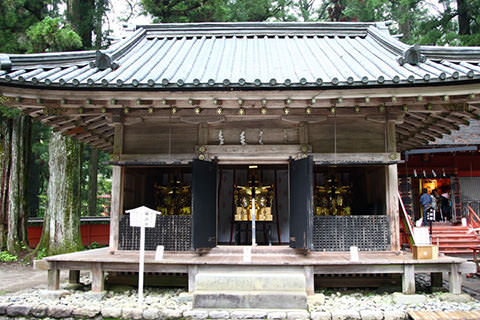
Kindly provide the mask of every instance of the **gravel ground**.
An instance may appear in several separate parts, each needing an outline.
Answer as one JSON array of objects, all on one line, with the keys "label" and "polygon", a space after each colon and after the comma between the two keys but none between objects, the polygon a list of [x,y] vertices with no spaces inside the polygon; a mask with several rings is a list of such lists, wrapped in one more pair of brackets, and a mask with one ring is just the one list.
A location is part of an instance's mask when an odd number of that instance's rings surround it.
[{"label": "gravel ground", "polygon": [[[405,295],[384,290],[358,290],[332,289],[320,290],[308,298],[308,312],[286,312],[282,310],[252,313],[253,311],[200,310],[192,310],[192,296],[184,289],[145,288],[144,305],[140,309],[137,304],[137,288],[126,286],[112,286],[102,293],[94,293],[90,291],[90,279],[88,273],[82,273],[80,285],[70,285],[63,281],[62,290],[56,291],[48,291],[41,285],[34,288],[22,289],[16,292],[1,292],[0,297],[0,317],[4,315],[22,317],[79,318],[93,318],[101,316],[105,318],[142,319],[148,320],[162,318],[178,319],[183,318],[207,318],[242,319],[254,317],[258,318],[301,319],[388,319],[406,319],[407,312],[411,310],[454,311],[463,311],[480,310],[480,301],[473,298],[479,296],[475,286],[471,286],[466,291],[471,294],[452,295],[448,293],[448,282],[444,281],[444,288],[438,292],[429,293],[429,275],[416,275],[417,295]],[[24,275],[19,281],[28,283],[28,278]],[[480,282],[478,279],[469,279],[470,284]],[[12,276],[8,281],[12,282]]]}]

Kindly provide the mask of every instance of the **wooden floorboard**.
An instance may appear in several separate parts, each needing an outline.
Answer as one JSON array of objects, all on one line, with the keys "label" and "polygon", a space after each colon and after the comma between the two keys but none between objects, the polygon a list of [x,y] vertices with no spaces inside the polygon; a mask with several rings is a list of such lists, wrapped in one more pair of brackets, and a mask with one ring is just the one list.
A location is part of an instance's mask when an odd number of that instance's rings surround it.
[{"label": "wooden floorboard", "polygon": [[480,319],[480,311],[456,311],[452,312],[436,311],[409,311],[409,316],[414,320],[476,320]]},{"label": "wooden floorboard", "polygon": [[[206,264],[229,265],[279,265],[314,266],[385,265],[402,265],[407,264],[426,265],[438,265],[464,262],[465,260],[458,258],[444,256],[434,260],[414,260],[411,253],[379,252],[360,252],[358,262],[350,262],[350,256],[348,252],[311,252],[305,255],[285,247],[263,247],[253,248],[251,262],[245,263],[243,259],[243,247],[226,247],[216,248],[207,253],[200,255],[194,252],[165,252],[163,261],[155,261],[155,251],[145,251],[145,264],[202,265]],[[109,247],[60,255],[44,258],[49,262],[71,262],[134,263],[138,263],[138,251],[120,251],[111,252]]]}]

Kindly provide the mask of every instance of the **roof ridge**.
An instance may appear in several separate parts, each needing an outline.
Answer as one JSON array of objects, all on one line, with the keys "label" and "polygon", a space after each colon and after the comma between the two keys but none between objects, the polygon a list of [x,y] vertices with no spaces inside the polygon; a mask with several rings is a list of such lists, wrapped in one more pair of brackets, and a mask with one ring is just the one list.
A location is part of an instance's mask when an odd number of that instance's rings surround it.
[{"label": "roof ridge", "polygon": [[305,35],[309,34],[314,35],[318,34],[327,35],[353,35],[351,36],[365,35],[369,27],[374,27],[387,30],[387,22],[207,22],[205,23],[174,23],[156,24],[140,25],[132,27],[135,29],[143,29],[147,30],[148,34],[161,35],[226,35],[290,35],[301,34]]}]

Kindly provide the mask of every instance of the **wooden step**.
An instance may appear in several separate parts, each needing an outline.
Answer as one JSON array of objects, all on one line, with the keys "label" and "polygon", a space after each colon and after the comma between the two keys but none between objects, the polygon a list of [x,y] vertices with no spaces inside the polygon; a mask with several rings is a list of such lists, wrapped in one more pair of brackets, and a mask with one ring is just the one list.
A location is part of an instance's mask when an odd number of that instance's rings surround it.
[{"label": "wooden step", "polygon": [[[450,246],[454,246],[459,245],[472,247],[480,247],[480,243],[479,241],[475,242],[466,241],[458,240],[454,240],[456,241],[443,242],[439,242],[440,249],[441,247]],[[438,244],[435,242],[433,242],[434,245]]]},{"label": "wooden step", "polygon": [[446,255],[468,255],[470,258],[473,254],[472,250],[445,250],[440,252]]},{"label": "wooden step", "polygon": [[455,234],[474,234],[473,232],[469,232],[469,230],[432,230],[432,233],[437,234],[448,234],[452,233]]},{"label": "wooden step", "polygon": [[473,238],[469,237],[462,236],[454,237],[456,236],[444,237],[437,237],[433,236],[432,238],[432,242],[447,242],[464,241],[468,241],[472,243],[477,243],[480,241],[478,238],[474,237]]}]

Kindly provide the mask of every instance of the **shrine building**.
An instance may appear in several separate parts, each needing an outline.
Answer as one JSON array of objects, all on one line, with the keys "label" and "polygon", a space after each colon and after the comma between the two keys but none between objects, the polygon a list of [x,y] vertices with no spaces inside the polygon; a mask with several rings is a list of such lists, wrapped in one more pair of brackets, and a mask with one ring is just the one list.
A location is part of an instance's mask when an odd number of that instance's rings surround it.
[{"label": "shrine building", "polygon": [[[74,276],[80,270],[93,270],[93,291],[103,290],[104,272],[137,271],[138,265],[139,232],[129,225],[128,209],[144,206],[159,211],[155,228],[147,230],[145,270],[149,272],[174,272],[188,276],[189,290],[197,294],[193,305],[211,307],[203,296],[209,272],[215,269],[218,277],[228,276],[227,268],[241,272],[301,272],[305,288],[295,303],[303,304],[303,295],[312,293],[322,274],[402,274],[403,292],[414,293],[414,272],[450,272],[451,292],[459,293],[464,260],[446,257],[425,261],[413,259],[411,253],[400,252],[400,218],[397,165],[401,162],[400,152],[422,146],[480,117],[480,48],[407,45],[391,35],[387,23],[343,23],[206,23],[141,25],[130,29],[125,38],[104,50],[31,54],[0,54],[0,94],[10,98],[10,105],[64,134],[111,154],[113,169],[110,244],[108,249],[46,258],[51,276],[50,288],[58,287],[58,269],[69,269]],[[161,244],[166,250],[164,260],[154,261],[153,251]],[[348,254],[352,245],[360,250],[360,261],[351,261]],[[240,304],[244,307],[256,307],[247,293]],[[251,259],[245,258],[244,248],[251,250]]]}]

